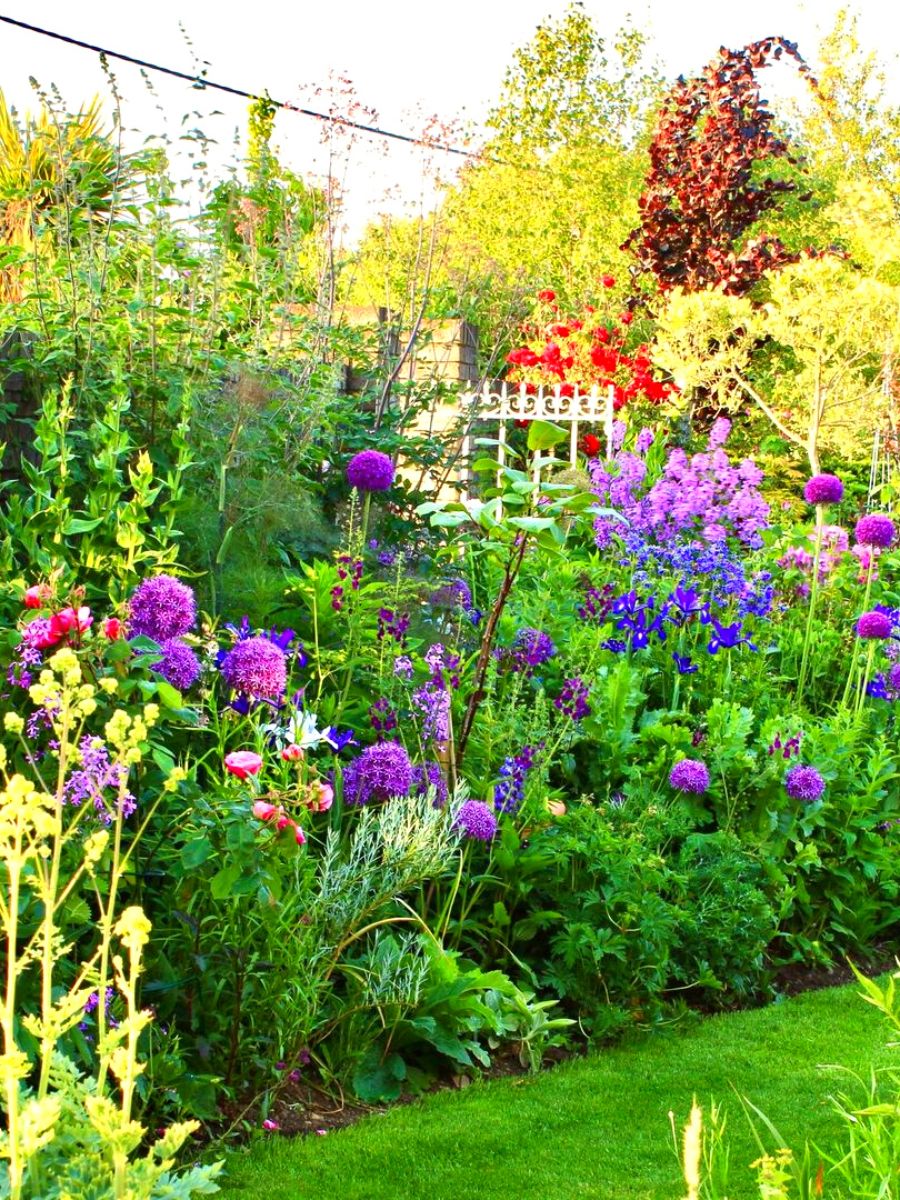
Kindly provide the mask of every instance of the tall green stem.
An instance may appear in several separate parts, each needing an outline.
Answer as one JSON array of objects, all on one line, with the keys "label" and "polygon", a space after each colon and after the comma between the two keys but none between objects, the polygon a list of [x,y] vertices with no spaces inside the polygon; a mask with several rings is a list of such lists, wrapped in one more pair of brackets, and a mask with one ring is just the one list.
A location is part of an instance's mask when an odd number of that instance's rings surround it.
[{"label": "tall green stem", "polygon": [[812,631],[819,588],[819,571],[823,536],[824,506],[820,504],[816,506],[816,528],[815,545],[808,611],[796,701],[798,708],[802,703],[809,662],[809,653]]}]

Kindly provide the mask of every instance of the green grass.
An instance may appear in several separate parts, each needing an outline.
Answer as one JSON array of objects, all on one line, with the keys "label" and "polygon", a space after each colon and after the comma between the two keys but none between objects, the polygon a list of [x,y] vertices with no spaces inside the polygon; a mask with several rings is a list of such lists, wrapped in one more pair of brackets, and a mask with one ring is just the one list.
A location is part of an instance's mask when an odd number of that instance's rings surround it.
[{"label": "green grass", "polygon": [[672,1109],[681,1128],[695,1094],[704,1106],[712,1096],[727,1109],[732,1175],[741,1177],[732,1200],[758,1195],[746,1168],[759,1154],[734,1089],[752,1101],[771,1118],[789,1144],[799,1149],[805,1137],[827,1144],[841,1135],[841,1125],[829,1108],[828,1094],[849,1087],[847,1078],[819,1069],[819,1064],[841,1064],[866,1074],[871,1063],[885,1060],[886,1025],[851,987],[807,994],[761,1010],[714,1017],[686,1030],[568,1063],[538,1076],[476,1084],[462,1092],[442,1092],[326,1136],[301,1139],[270,1137],[229,1158],[226,1192],[245,1200],[479,1200],[678,1200],[685,1192],[671,1142],[668,1113]]}]

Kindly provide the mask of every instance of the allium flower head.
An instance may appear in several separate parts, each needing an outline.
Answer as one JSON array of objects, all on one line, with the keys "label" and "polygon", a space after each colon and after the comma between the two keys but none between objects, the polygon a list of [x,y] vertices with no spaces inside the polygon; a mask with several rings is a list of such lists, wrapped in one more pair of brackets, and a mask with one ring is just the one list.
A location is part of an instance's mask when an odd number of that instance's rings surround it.
[{"label": "allium flower head", "polygon": [[876,609],[862,614],[858,620],[856,627],[857,636],[862,639],[885,639],[891,637],[892,625],[890,617],[885,613]]},{"label": "allium flower head", "polygon": [[394,478],[394,467],[390,458],[384,453],[374,450],[362,450],[351,459],[347,467],[347,478],[350,485],[363,492],[386,491],[391,488]]},{"label": "allium flower head", "polygon": [[129,633],[131,637],[142,635],[150,638],[159,643],[181,636],[192,629],[196,621],[196,605],[193,590],[170,575],[160,575],[143,580],[134,591],[130,603]]},{"label": "allium flower head", "polygon": [[702,795],[708,790],[710,783],[709,771],[705,763],[700,760],[683,759],[674,765],[669,776],[670,786],[679,791]]},{"label": "allium flower head", "polygon": [[192,649],[184,642],[179,639],[168,639],[161,644],[162,658],[151,668],[179,691],[187,691],[196,682],[201,670],[201,664]]},{"label": "allium flower head", "polygon": [[277,700],[283,695],[287,680],[287,662],[283,650],[265,636],[254,636],[237,642],[223,658],[221,666],[222,674],[230,687],[241,694],[260,700]]},{"label": "allium flower head", "polygon": [[797,764],[786,773],[784,781],[786,793],[790,798],[806,801],[815,801],[821,797],[825,789],[825,782],[820,773],[812,766]]},{"label": "allium flower head", "polygon": [[377,802],[407,796],[414,782],[413,768],[405,748],[399,742],[385,741],[366,748],[361,755],[346,766],[343,775],[345,803],[363,806],[371,801]]},{"label": "allium flower head", "polygon": [[804,489],[804,497],[807,502],[812,505],[841,503],[844,492],[844,486],[840,478],[832,474],[819,474],[810,478]]},{"label": "allium flower head", "polygon": [[896,538],[896,529],[892,520],[888,516],[875,514],[863,517],[857,523],[855,529],[855,536],[857,544],[882,548],[890,547]]},{"label": "allium flower head", "polygon": [[474,800],[468,800],[462,805],[453,823],[453,828],[457,830],[467,838],[481,840],[487,842],[492,840],[497,830],[497,819],[489,806],[485,802]]}]

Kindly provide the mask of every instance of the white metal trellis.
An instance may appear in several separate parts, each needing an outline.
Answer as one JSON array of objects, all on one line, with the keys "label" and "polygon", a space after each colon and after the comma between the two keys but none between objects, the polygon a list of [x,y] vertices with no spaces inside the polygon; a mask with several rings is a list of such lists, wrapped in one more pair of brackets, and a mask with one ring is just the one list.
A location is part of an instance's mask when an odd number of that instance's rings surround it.
[{"label": "white metal trellis", "polygon": [[[497,442],[497,459],[501,468],[506,464],[508,423],[520,420],[538,420],[570,425],[569,454],[571,466],[577,466],[579,427],[582,423],[603,424],[608,458],[613,456],[614,390],[611,386],[603,392],[596,386],[587,392],[575,390],[570,394],[564,394],[561,384],[552,389],[541,388],[530,392],[525,384],[514,386],[502,383],[497,390],[487,385],[479,392],[465,392],[460,397],[461,410],[468,418],[460,455],[465,465],[470,461],[473,440],[472,427],[474,422],[494,422],[498,423]],[[532,462],[532,476],[535,482],[540,483],[542,462],[540,452],[535,452]]]}]

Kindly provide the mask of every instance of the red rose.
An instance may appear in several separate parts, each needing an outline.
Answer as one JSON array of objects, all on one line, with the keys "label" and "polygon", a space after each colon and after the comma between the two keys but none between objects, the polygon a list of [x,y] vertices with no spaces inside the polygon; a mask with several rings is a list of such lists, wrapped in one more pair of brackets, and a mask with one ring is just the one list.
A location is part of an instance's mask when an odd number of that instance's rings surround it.
[{"label": "red rose", "polygon": [[599,452],[601,448],[601,443],[600,438],[593,434],[587,434],[584,438],[583,442],[586,455],[590,457],[596,456]]},{"label": "red rose", "polygon": [[113,641],[118,640],[124,636],[124,624],[120,619],[112,617],[105,620],[102,627],[103,634],[108,640]]}]

